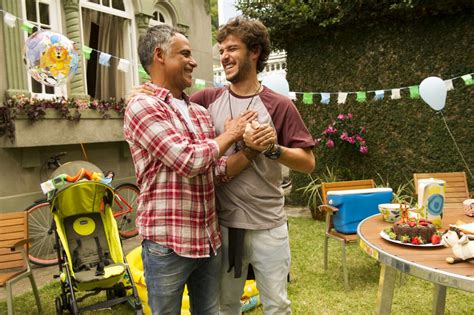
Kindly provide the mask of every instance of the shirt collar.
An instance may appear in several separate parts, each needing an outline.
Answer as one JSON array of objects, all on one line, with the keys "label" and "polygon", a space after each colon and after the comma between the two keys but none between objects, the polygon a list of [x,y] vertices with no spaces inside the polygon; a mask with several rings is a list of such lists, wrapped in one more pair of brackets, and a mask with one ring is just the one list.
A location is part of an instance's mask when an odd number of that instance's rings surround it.
[{"label": "shirt collar", "polygon": [[[160,87],[150,81],[144,84],[152,88],[154,92],[154,96],[158,97],[159,99],[168,104],[170,104],[173,98],[172,94],[171,93],[168,89]],[[184,101],[188,104],[190,103],[188,95],[186,93],[182,92],[182,96]]]}]

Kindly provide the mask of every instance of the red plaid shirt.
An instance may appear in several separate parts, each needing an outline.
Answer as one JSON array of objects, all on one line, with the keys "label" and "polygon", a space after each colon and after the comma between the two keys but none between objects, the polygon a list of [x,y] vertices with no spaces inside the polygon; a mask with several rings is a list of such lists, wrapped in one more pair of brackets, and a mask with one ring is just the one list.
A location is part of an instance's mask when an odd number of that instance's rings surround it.
[{"label": "red plaid shirt", "polygon": [[225,172],[225,158],[217,159],[219,152],[218,144],[212,139],[216,137],[213,123],[206,109],[190,101],[183,92],[184,98],[188,104],[189,114],[197,134],[189,128],[179,110],[172,102],[172,95],[168,90],[149,84],[156,91],[154,96],[140,94],[131,99],[125,111],[124,124],[124,136],[129,145],[134,163],[137,180],[140,190],[138,213],[136,222],[140,234],[145,238],[172,249],[179,255],[192,258],[209,257],[211,249],[215,252],[221,245],[221,240],[215,207],[213,168],[217,176]]}]

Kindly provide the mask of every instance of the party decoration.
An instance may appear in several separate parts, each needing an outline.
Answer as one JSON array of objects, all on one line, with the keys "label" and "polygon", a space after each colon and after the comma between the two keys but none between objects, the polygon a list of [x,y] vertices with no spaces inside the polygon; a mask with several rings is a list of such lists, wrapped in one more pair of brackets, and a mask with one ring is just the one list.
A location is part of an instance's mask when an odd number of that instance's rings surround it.
[{"label": "party decoration", "polygon": [[420,97],[419,90],[419,86],[411,86],[409,87],[410,97],[412,99],[416,99]]},{"label": "party decoration", "polygon": [[313,93],[309,92],[304,92],[303,95],[303,103],[309,105],[313,104]]},{"label": "party decoration", "polygon": [[330,100],[330,93],[321,93],[321,103],[326,105],[329,104]]},{"label": "party decoration", "polygon": [[379,100],[383,100],[384,96],[384,90],[376,90],[375,93],[374,100],[379,101]]},{"label": "party decoration", "polygon": [[7,12],[5,12],[4,17],[4,21],[7,25],[7,26],[11,28],[15,27],[16,21],[16,17],[11,14]]},{"label": "party decoration", "polygon": [[79,57],[73,42],[61,34],[50,31],[37,31],[28,38],[25,43],[24,56],[24,61],[31,76],[37,81],[46,85],[56,87],[65,84],[70,77],[76,73],[78,67]]},{"label": "party decoration", "polygon": [[461,77],[465,83],[465,85],[473,85],[474,83],[474,78],[473,80],[472,75],[468,74],[466,75],[465,75]]},{"label": "party decoration", "polygon": [[24,21],[24,22],[21,27],[21,28],[29,34],[31,34],[32,31],[34,27],[34,25],[27,21]]},{"label": "party decoration", "polygon": [[339,92],[338,95],[338,101],[337,99],[338,104],[344,104],[346,102],[348,94],[347,92]]},{"label": "party decoration", "polygon": [[391,92],[391,99],[393,100],[402,98],[401,97],[400,89],[392,89]]},{"label": "party decoration", "polygon": [[445,103],[447,94],[447,90],[445,82],[441,78],[437,77],[428,77],[421,82],[419,88],[420,95],[423,100],[433,109],[437,111],[441,110],[445,107]]},{"label": "party decoration", "polygon": [[205,80],[201,79],[195,79],[195,83],[194,85],[196,89],[200,90],[205,88]]},{"label": "party decoration", "polygon": [[124,59],[120,59],[117,68],[118,70],[127,73],[129,70],[130,66],[130,62],[128,60]]},{"label": "party decoration", "polygon": [[289,96],[289,86],[288,82],[284,76],[283,75],[275,74],[270,74],[265,76],[262,80],[262,84],[273,90],[278,93],[283,95],[287,97]]},{"label": "party decoration", "polygon": [[360,103],[361,103],[366,101],[366,92],[364,91],[359,91],[355,94],[357,95],[356,97],[356,101]]},{"label": "party decoration", "polygon": [[82,51],[85,59],[88,60],[90,60],[91,54],[93,49],[87,46],[83,45],[82,47]]}]

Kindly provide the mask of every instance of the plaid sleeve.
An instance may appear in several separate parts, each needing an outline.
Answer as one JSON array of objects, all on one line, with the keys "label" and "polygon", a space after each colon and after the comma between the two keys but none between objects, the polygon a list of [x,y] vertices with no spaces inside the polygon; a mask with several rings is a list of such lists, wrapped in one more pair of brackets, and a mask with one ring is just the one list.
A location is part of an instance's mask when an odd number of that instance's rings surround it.
[{"label": "plaid sleeve", "polygon": [[215,165],[214,172],[214,176],[218,177],[219,176],[226,176],[227,170],[227,162],[228,156],[223,156],[217,160]]},{"label": "plaid sleeve", "polygon": [[219,148],[217,144],[214,140],[208,139],[202,140],[197,143],[192,143],[189,138],[184,136],[172,123],[173,119],[163,105],[155,98],[148,97],[144,98],[139,98],[129,104],[126,113],[125,117],[129,130],[129,134],[133,137],[134,141],[144,148],[168,167],[172,169],[181,176],[190,177],[205,173],[213,164],[218,155]]}]

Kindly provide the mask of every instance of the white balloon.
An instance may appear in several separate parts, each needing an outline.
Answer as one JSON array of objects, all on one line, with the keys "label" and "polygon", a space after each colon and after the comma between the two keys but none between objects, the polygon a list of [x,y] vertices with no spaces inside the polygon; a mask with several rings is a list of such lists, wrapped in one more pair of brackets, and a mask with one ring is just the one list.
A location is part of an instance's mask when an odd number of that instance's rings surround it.
[{"label": "white balloon", "polygon": [[264,76],[262,80],[262,84],[273,90],[278,93],[283,95],[287,97],[289,97],[289,86],[288,82],[284,76],[279,74],[270,74],[265,76]]},{"label": "white balloon", "polygon": [[428,77],[421,82],[419,89],[420,95],[423,100],[433,109],[437,111],[441,110],[445,107],[445,103],[447,94],[447,89],[445,83],[441,78],[437,77]]}]

